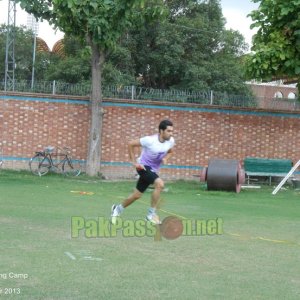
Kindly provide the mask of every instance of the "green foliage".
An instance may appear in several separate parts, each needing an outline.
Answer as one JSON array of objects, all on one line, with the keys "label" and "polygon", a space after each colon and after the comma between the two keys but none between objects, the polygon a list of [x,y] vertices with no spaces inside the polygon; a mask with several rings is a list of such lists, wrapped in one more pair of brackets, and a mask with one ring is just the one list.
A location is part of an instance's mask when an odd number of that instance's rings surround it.
[{"label": "green foliage", "polygon": [[103,73],[103,78],[104,86],[119,86],[119,87],[123,86],[136,85],[137,83],[135,77],[128,73],[125,73],[115,67],[112,63],[108,62],[104,64]]},{"label": "green foliage", "polygon": [[103,81],[106,86],[122,86],[137,85],[138,83],[135,77],[135,67],[134,63],[132,59],[131,53],[125,42],[125,46],[124,47],[120,45],[116,47],[115,51],[112,52],[107,58],[106,62],[104,63],[103,74]]},{"label": "green foliage", "polygon": [[225,23],[219,1],[213,0],[202,2],[191,0],[187,1],[165,1],[168,11],[159,22],[138,24],[134,30],[130,31],[131,39],[131,51],[136,67],[136,76],[142,74],[144,80],[143,85],[147,87],[158,88],[168,88],[198,90],[211,89],[232,93],[247,94],[248,90],[244,83],[244,77],[243,66],[238,58],[248,49],[244,39],[237,31],[225,30]]},{"label": "green foliage", "polygon": [[59,60],[57,64],[51,64],[47,71],[46,78],[48,80],[59,80],[70,83],[77,83],[85,80],[90,74],[90,61],[76,56],[70,56]]},{"label": "green foliage", "polygon": [[49,69],[51,69],[51,68],[59,63],[60,59],[59,57],[52,53],[44,52],[36,52],[35,71],[35,77],[38,81],[49,80],[48,75]]},{"label": "green foliage", "polygon": [[[124,83],[134,82],[134,71],[130,62],[130,54],[126,48],[117,46],[124,32],[135,22],[135,24],[148,20],[162,13],[163,9],[159,0],[143,1],[132,0],[128,1],[92,0],[94,1],[60,0],[39,1],[17,0],[26,11],[33,14],[39,19],[46,19],[57,28],[61,29],[66,35],[64,42],[65,57],[59,61],[57,65],[51,65],[46,73],[46,78],[50,80],[57,80],[61,79],[65,81],[74,83],[84,80],[89,80],[91,76],[91,66],[98,67],[103,71],[106,81],[111,80],[111,84],[118,83],[124,79]],[[111,60],[105,67],[104,60],[109,56]],[[87,51],[84,44],[91,46],[92,51]],[[101,53],[103,62],[96,63]],[[92,63],[87,64],[87,59],[91,59]],[[83,46],[86,51],[81,51]],[[94,86],[100,83],[96,81]],[[86,70],[89,65],[90,71]]]},{"label": "green foliage", "polygon": [[[66,32],[64,40],[64,57],[59,57],[53,54],[37,53],[36,70],[39,79],[52,80],[61,80],[65,82],[75,83],[91,81],[92,47],[86,46],[95,43],[101,49],[105,49],[103,53],[105,60],[102,64],[102,80],[105,85],[140,85],[151,88],[167,89],[206,90],[210,89],[231,94],[248,95],[249,91],[244,82],[243,62],[241,58],[247,47],[242,36],[239,32],[231,30],[225,30],[225,24],[220,5],[219,0],[202,1],[188,0],[184,1],[172,0],[165,1],[164,9],[161,8],[161,1],[130,1],[125,4],[121,1],[49,1],[46,6],[40,1],[31,1],[19,0],[25,9],[39,17],[48,19],[52,24]],[[152,19],[159,16],[159,20]]]},{"label": "green foliage", "polygon": [[254,0],[254,2],[260,3],[259,8],[253,11],[250,15],[253,21],[252,28],[258,28],[257,34],[254,37],[253,53],[248,57],[247,64],[247,71],[248,77],[252,78],[265,79],[270,80],[273,76],[280,77],[299,77],[300,71],[300,21],[299,17],[300,9],[300,1],[296,0],[287,1],[285,0]]},{"label": "green foliage", "polygon": [[[64,48],[63,49],[63,56],[56,56],[52,54],[53,59],[56,59],[55,63],[51,63],[45,71],[44,76],[46,80],[53,80],[71,83],[91,82],[91,52],[89,47],[84,46],[78,38],[69,35],[65,35],[63,41]],[[107,56],[106,62],[103,65],[103,83],[106,85],[129,85],[136,84],[133,65],[131,59],[131,55],[128,48],[119,46],[118,45],[112,53]]]},{"label": "green foliage", "polygon": [[[15,62],[16,66],[15,73],[15,79],[31,79],[32,60],[33,40],[33,36],[32,32],[28,30],[24,27],[15,27]],[[5,68],[5,57],[6,53],[5,51],[6,47],[7,29],[6,25],[2,24],[0,28],[0,46],[3,50],[0,54],[0,73],[1,78],[4,78]]]},{"label": "green foliage", "polygon": [[87,48],[84,43],[82,43],[81,39],[73,35],[65,34],[63,40],[63,52],[65,56],[76,56],[83,57],[91,54],[90,53],[88,46]]},{"label": "green foliage", "polygon": [[69,0],[50,0],[46,1],[36,0],[31,1],[27,0],[17,0],[26,11],[33,14],[39,19],[45,19],[65,33],[75,35],[83,40],[88,38],[90,43],[94,43],[104,50],[113,49],[125,29],[131,26],[132,15],[136,8],[142,7],[146,10],[145,15],[149,14],[153,17],[161,12],[160,1],[146,1],[149,5],[145,5],[145,1],[129,0],[124,1],[120,0],[115,1],[109,0],[93,0],[89,1]]}]

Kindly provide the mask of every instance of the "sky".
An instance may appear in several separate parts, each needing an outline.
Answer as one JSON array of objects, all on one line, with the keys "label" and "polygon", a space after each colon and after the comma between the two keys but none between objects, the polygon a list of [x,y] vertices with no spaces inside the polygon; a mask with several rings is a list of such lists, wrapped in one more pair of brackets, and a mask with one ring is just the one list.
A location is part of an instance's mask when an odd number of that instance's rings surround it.
[{"label": "sky", "polygon": [[[221,3],[223,14],[227,21],[226,28],[229,29],[238,30],[245,38],[245,40],[250,46],[251,44],[252,35],[256,33],[249,28],[251,23],[252,23],[251,19],[246,15],[259,6],[255,3],[251,2],[251,0],[221,0]],[[50,49],[52,48],[56,41],[57,41],[63,37],[63,33],[58,31],[55,32],[49,25],[46,21],[39,24],[38,36],[45,40]],[[8,0],[0,0],[0,23],[7,23],[8,7]],[[17,25],[27,25],[27,15],[17,4],[16,21]]]},{"label": "sky", "polygon": [[252,0],[221,0],[221,3],[223,15],[226,19],[227,23],[225,24],[226,29],[230,29],[238,30],[244,37],[246,42],[251,45],[252,36],[254,35],[256,31],[249,28],[252,22],[251,18],[246,16],[252,11],[258,8],[258,4],[250,1]]},{"label": "sky", "polygon": [[[39,23],[38,36],[42,38],[47,44],[50,49],[51,50],[54,44],[63,37],[63,33],[58,31],[59,32],[55,32],[48,23],[49,22],[44,21]],[[16,7],[16,25],[18,26],[23,25],[27,26],[27,18],[28,14],[20,8],[19,4],[17,4]],[[0,0],[0,24],[7,23],[8,15],[8,0]]]}]

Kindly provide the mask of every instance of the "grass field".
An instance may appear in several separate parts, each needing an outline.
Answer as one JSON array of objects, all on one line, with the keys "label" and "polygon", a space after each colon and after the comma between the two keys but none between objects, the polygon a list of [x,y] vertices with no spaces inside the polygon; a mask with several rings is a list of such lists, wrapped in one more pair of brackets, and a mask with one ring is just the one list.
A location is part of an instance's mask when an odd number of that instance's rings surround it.
[{"label": "grass field", "polygon": [[[260,189],[244,190],[239,194],[224,192],[209,192],[197,182],[181,182],[165,183],[169,191],[162,194],[162,209],[159,214],[163,218],[173,214],[188,220],[212,220],[218,218],[223,221],[223,234],[184,236],[171,240],[154,241],[153,236],[135,237],[125,237],[120,233],[115,237],[105,237],[87,238],[88,234],[81,230],[78,238],[71,238],[71,221],[74,216],[97,221],[98,217],[109,218],[111,204],[120,201],[132,191],[135,182],[110,182],[80,177],[73,179],[54,174],[39,178],[25,172],[17,172],[2,170],[0,174],[0,294],[0,298],[6,299],[300,299],[300,195],[298,191],[290,189],[281,191],[275,196],[271,195],[272,188],[267,186]],[[123,220],[144,220],[151,194],[147,191],[144,196],[124,212]],[[80,191],[89,193],[76,193]]]}]

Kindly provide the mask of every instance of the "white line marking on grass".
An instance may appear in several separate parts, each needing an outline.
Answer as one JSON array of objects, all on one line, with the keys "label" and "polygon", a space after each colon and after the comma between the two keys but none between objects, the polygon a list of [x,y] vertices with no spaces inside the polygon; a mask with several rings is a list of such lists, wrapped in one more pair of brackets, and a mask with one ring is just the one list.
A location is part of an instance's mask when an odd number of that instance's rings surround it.
[{"label": "white line marking on grass", "polygon": [[228,233],[229,235],[236,236],[240,237],[241,235],[240,234],[232,233]]},{"label": "white line marking on grass", "polygon": [[89,250],[79,250],[75,252],[75,253],[81,257],[90,256],[92,256],[92,252]]},{"label": "white line marking on grass", "polygon": [[94,261],[102,261],[103,259],[102,258],[98,258],[89,256],[84,256],[86,257],[81,258],[81,260]]},{"label": "white line marking on grass", "polygon": [[102,258],[94,257],[92,251],[88,250],[81,250],[74,252],[81,257],[79,258],[80,262],[81,260],[92,261],[100,261],[104,260]]},{"label": "white line marking on grass", "polygon": [[290,241],[282,240],[278,240],[270,239],[262,237],[260,237],[256,238],[264,241],[267,241],[275,243],[279,243],[294,244],[298,244],[298,243]]},{"label": "white line marking on grass", "polygon": [[241,188],[248,189],[246,188],[251,189],[260,189],[261,187],[262,186],[257,186],[251,185],[253,186],[249,185],[242,185]]},{"label": "white line marking on grass", "polygon": [[76,258],[72,253],[68,252],[64,252],[64,254],[68,256],[70,259],[75,260],[76,260]]}]

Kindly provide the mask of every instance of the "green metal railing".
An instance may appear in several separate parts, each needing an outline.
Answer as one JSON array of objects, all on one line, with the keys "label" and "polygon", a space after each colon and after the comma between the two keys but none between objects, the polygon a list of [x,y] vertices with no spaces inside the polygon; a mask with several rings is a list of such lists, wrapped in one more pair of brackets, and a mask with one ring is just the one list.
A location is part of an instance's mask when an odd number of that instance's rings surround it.
[{"label": "green metal railing", "polygon": [[[132,86],[103,86],[102,92],[104,98],[110,98],[127,99],[145,101],[149,100],[153,101],[182,103],[191,103],[207,105],[238,107],[263,107],[259,104],[264,101],[262,101],[254,96],[236,95],[231,95],[227,93],[217,92],[208,90],[204,91],[177,90],[171,89],[156,89]],[[75,84],[66,83],[58,81],[35,81],[33,87],[31,85],[31,81],[21,80],[16,80],[14,87],[16,92],[22,92],[41,93],[57,95],[90,96],[91,90],[91,86],[90,82],[79,83]],[[296,99],[292,105],[290,101],[283,104],[271,99],[267,107],[263,108],[276,109],[281,109],[296,110],[300,109]],[[4,91],[4,82],[0,82],[0,89]]]}]

